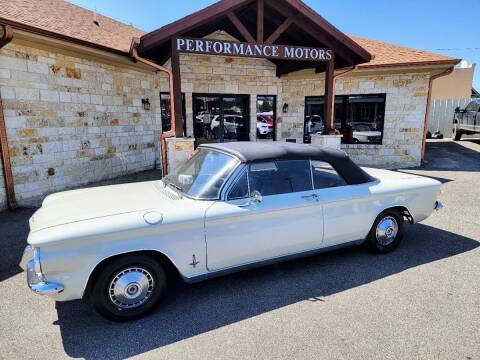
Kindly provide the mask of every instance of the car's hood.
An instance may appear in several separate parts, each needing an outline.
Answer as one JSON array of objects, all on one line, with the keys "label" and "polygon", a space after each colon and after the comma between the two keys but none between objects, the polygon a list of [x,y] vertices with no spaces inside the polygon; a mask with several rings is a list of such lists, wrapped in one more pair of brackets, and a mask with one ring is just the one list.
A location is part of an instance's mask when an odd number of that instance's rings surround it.
[{"label": "car's hood", "polygon": [[163,186],[159,180],[153,182],[149,182],[126,184],[91,188],[69,191],[58,193],[48,196],[44,201],[41,208],[34,214],[30,220],[30,229],[32,232],[56,226],[91,219],[154,208],[171,206],[170,202],[161,194]]}]

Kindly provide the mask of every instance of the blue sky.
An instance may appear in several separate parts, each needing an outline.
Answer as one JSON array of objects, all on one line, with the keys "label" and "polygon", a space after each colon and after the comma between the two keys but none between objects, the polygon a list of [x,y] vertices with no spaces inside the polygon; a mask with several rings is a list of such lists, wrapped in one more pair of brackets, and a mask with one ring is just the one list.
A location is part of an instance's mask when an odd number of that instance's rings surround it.
[{"label": "blue sky", "polygon": [[[406,0],[399,2],[380,0],[303,0],[310,6],[339,29],[346,33],[436,52],[466,60],[470,63],[480,63],[480,37],[475,34],[478,27],[478,18],[480,14],[480,0],[457,0],[447,6],[447,2],[435,0]],[[69,0],[72,2],[123,22],[130,23],[143,30],[150,31],[176,20],[215,2],[214,0],[178,0],[174,1],[156,0],[138,0],[134,2],[130,0]],[[474,86],[480,90],[480,72],[476,71]]]}]

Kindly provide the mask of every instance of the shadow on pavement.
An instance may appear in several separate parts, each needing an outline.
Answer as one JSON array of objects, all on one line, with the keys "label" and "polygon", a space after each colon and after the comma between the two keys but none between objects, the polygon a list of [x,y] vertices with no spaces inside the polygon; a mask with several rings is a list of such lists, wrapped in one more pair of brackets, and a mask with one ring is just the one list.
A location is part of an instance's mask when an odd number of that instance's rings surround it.
[{"label": "shadow on pavement", "polygon": [[18,265],[24,250],[29,230],[28,221],[29,217],[35,212],[35,209],[21,209],[13,211],[0,212],[0,244],[2,251],[0,251],[0,282],[5,280],[23,271]]},{"label": "shadow on pavement", "polygon": [[64,348],[67,354],[72,357],[121,359],[143,353],[280,308],[302,301],[329,301],[327,296],[360,286],[418,266],[473,250],[480,245],[477,241],[449,232],[421,224],[406,227],[405,240],[396,252],[381,256],[372,255],[362,248],[347,249],[240,273],[192,285],[176,285],[154,313],[143,319],[131,323],[119,324],[109,322],[99,317],[83,302],[57,303],[58,321],[54,324],[59,325]]},{"label": "shadow on pavement", "polygon": [[425,166],[421,167],[422,170],[445,171],[480,171],[480,152],[462,145],[460,144],[463,142],[469,142],[469,140],[458,142],[449,141],[435,142],[427,142],[425,158],[427,162]]}]

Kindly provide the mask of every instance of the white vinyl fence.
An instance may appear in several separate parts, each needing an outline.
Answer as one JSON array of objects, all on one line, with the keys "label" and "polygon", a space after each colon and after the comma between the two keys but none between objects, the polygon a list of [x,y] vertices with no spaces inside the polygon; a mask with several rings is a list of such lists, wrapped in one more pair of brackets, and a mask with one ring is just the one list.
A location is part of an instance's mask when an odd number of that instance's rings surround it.
[{"label": "white vinyl fence", "polygon": [[437,131],[440,131],[444,137],[451,137],[453,126],[452,128],[454,113],[456,107],[465,108],[467,104],[472,100],[470,99],[451,99],[449,100],[432,100],[430,104],[430,110],[428,130],[433,134]]}]

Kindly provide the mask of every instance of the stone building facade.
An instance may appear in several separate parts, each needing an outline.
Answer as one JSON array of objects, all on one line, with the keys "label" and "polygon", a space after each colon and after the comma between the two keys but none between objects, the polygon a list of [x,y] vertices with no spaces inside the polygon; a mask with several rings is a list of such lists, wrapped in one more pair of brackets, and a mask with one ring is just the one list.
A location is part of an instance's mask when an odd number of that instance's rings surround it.
[{"label": "stone building facade", "polygon": [[[160,78],[150,70],[111,64],[84,57],[66,54],[57,49],[39,48],[12,43],[0,50],[0,84],[16,197],[20,205],[36,204],[47,194],[126,174],[154,168],[159,156],[159,138],[161,131],[160,101],[159,96]],[[0,206],[6,207],[3,175],[0,181]],[[144,110],[141,99],[149,99],[151,106],[149,111]]]},{"label": "stone building facade", "polygon": [[[250,96],[250,141],[257,140],[256,128],[257,114],[256,103],[257,95],[273,95],[277,97],[276,139],[280,141],[287,139],[294,139],[299,143],[303,142],[305,109],[305,98],[311,96],[324,96],[324,74],[316,74],[313,70],[290,74],[280,78],[276,76],[276,67],[272,62],[262,59],[199,55],[181,54],[180,61],[181,67],[182,91],[185,95],[186,111],[186,136],[193,136],[194,119],[193,112],[193,93],[210,94],[241,94]],[[336,95],[353,95],[386,94],[384,129],[382,144],[343,144],[342,149],[361,165],[389,168],[420,166],[425,114],[430,77],[436,70],[421,69],[406,69],[402,71],[358,71],[338,77],[336,81]],[[224,33],[216,33],[207,37],[214,39],[235,40]],[[168,91],[168,82],[164,80],[161,87],[163,92]],[[283,103],[288,103],[289,109],[287,113],[282,112]]]},{"label": "stone building facade", "polygon": [[[54,0],[55,11],[41,2],[30,0],[12,0],[0,7],[0,26],[13,28],[13,40],[4,42],[6,31],[0,34],[0,91],[16,201],[21,206],[38,205],[46,195],[118,176],[162,167],[161,136],[170,115],[162,94],[169,91],[168,77],[149,66],[134,61],[130,52],[132,43],[137,44],[140,55],[163,64],[173,54],[171,40],[180,33],[189,34],[193,28],[198,28],[199,36],[218,40],[237,41],[230,34],[246,38],[244,33],[254,33],[250,19],[255,1],[245,2],[245,11],[237,11],[235,2],[221,1],[204,10],[147,34],[140,30],[62,0]],[[258,141],[259,98],[275,98],[274,119],[264,118],[265,123],[275,122],[275,140],[303,142],[307,131],[307,98],[324,96],[326,76],[310,68],[337,76],[335,83],[335,94],[350,101],[350,97],[383,97],[381,120],[369,119],[373,133],[381,131],[383,140],[342,144],[342,149],[361,165],[389,168],[419,166],[422,158],[422,145],[428,99],[432,76],[446,74],[459,60],[436,54],[342,34],[298,1],[299,9],[310,30],[301,27],[299,14],[282,30],[288,40],[306,37],[311,46],[326,47],[315,34],[319,31],[338,39],[329,45],[337,55],[331,68],[304,61],[303,66],[285,71],[276,59],[237,57],[180,53],[181,91],[185,99],[186,139],[167,141],[167,148],[171,149],[169,168],[190,154],[192,141],[201,122],[206,134],[212,137],[211,122],[216,121],[225,127],[225,119],[209,118],[195,110],[199,97],[242,97],[242,107],[248,110],[241,120],[248,125],[249,131],[242,134],[242,140]],[[280,29],[272,30],[280,23],[287,24],[289,15],[281,16],[268,7],[263,19],[270,29],[258,43],[264,43]],[[7,208],[7,194],[4,170],[0,161],[0,210]],[[142,40],[158,39],[157,51],[142,53]],[[342,131],[352,124],[363,121],[354,118],[347,124],[343,115],[340,125]],[[230,24],[225,20],[231,19],[236,10],[239,18]],[[347,74],[343,66],[356,64]],[[279,8],[290,6],[284,1],[278,1]],[[234,6],[228,15],[223,6]],[[203,16],[204,20],[194,24],[190,22]],[[317,119],[324,112],[317,109]],[[203,27],[208,18],[211,26]],[[300,40],[298,46],[309,45]],[[172,68],[168,60],[164,66]],[[321,133],[316,130],[308,134]]]},{"label": "stone building facade", "polygon": [[[421,161],[421,153],[423,132],[429,82],[431,73],[425,70],[415,71],[409,70],[399,74],[391,73],[359,72],[336,79],[336,95],[351,95],[386,94],[385,113],[382,144],[342,144],[342,149],[346,152],[360,165],[388,168],[402,168],[419,166]],[[282,138],[292,137],[301,142],[303,134],[303,122],[299,123],[298,119],[304,119],[305,96],[322,96],[325,88],[321,75],[315,76],[312,72],[303,75],[286,76],[283,80],[282,94],[284,99],[288,99],[290,104],[289,113],[284,116],[280,133]]]}]

